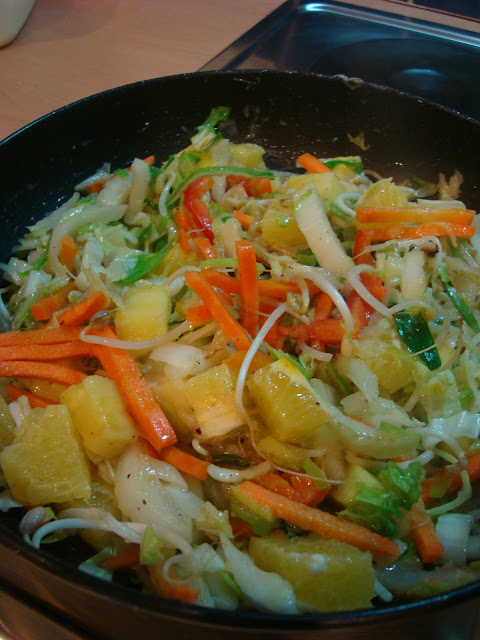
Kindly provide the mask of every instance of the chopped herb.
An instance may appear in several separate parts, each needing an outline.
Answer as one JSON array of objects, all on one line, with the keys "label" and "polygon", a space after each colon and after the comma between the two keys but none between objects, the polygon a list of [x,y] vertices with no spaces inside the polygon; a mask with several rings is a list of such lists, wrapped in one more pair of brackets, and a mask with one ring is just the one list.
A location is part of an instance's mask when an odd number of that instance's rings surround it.
[{"label": "chopped herb", "polygon": [[443,263],[438,270],[439,276],[447,294],[455,307],[465,321],[476,333],[480,333],[480,328],[472,311],[463,298],[456,292],[455,288],[451,286],[445,265]]},{"label": "chopped herb", "polygon": [[129,173],[128,171],[122,168],[118,168],[113,172],[114,174],[123,178],[128,178],[130,174]]},{"label": "chopped herb", "polygon": [[151,236],[153,228],[153,224],[151,223],[145,227],[139,229],[137,233],[137,237],[139,242],[142,243],[144,242]]},{"label": "chopped herb", "polygon": [[127,276],[127,277],[121,280],[117,281],[118,284],[123,285],[129,285],[148,274],[154,269],[161,264],[172,246],[171,242],[155,253],[144,253],[138,256],[137,261],[134,267]]},{"label": "chopped herb", "polygon": [[440,367],[442,363],[431,332],[427,322],[420,313],[411,315],[406,312],[394,313],[395,325],[398,332],[409,352],[417,355],[431,371]]},{"label": "chopped herb", "polygon": [[326,160],[322,162],[330,169],[334,169],[333,168],[339,165],[343,165],[348,167],[358,174],[361,174],[363,170],[363,162],[359,161],[342,158],[333,158],[335,159]]},{"label": "chopped herb", "polygon": [[155,213],[158,213],[159,212],[158,205],[153,201],[149,199],[144,199],[144,206],[150,208],[148,209],[152,209]]}]

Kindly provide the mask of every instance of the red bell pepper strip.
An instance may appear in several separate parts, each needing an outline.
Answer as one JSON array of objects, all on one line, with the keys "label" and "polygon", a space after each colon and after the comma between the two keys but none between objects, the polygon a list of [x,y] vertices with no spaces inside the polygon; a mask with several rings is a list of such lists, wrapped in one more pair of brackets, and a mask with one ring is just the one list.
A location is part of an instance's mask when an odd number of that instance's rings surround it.
[{"label": "red bell pepper strip", "polygon": [[210,190],[213,185],[213,179],[208,176],[199,179],[194,182],[185,189],[183,196],[183,202],[185,207],[192,217],[194,221],[202,230],[204,234],[210,241],[214,241],[214,236],[212,228],[212,219],[208,207],[201,198],[206,192]]}]

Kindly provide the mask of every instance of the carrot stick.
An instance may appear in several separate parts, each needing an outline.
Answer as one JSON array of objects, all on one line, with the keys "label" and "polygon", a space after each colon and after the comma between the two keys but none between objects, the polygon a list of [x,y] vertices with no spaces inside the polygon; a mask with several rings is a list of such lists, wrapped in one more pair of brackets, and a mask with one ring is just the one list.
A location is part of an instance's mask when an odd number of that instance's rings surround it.
[{"label": "carrot stick", "polygon": [[201,303],[201,304],[188,308],[186,314],[186,318],[191,327],[196,327],[206,323],[210,321],[213,317],[209,308],[205,304]]},{"label": "carrot stick", "polygon": [[57,344],[74,340],[80,340],[81,327],[59,327],[50,329],[40,330],[14,331],[0,334],[0,347],[17,345],[48,344]]},{"label": "carrot stick", "polygon": [[290,326],[280,326],[279,331],[281,335],[292,337],[298,340],[310,342],[314,341],[333,345],[341,343],[345,334],[345,330],[343,324],[343,320],[339,318],[329,318],[322,320],[316,320],[309,323]]},{"label": "carrot stick", "polygon": [[327,319],[330,315],[334,307],[334,303],[330,296],[324,292],[320,292],[316,297],[315,304],[315,320],[320,320]]},{"label": "carrot stick", "polygon": [[247,523],[239,518],[231,518],[230,523],[232,531],[234,538],[249,538],[254,537],[258,535],[253,531]]},{"label": "carrot stick", "polygon": [[412,226],[398,225],[376,227],[368,230],[371,231],[371,243],[382,242],[394,239],[415,239],[427,236],[445,237],[454,236],[464,238],[470,238],[475,234],[475,229],[471,226],[466,226],[445,222],[432,222],[430,223],[420,224]]},{"label": "carrot stick", "polygon": [[70,272],[73,270],[75,263],[75,259],[79,252],[75,242],[71,236],[64,236],[62,240],[59,256],[60,263],[64,265]]},{"label": "carrot stick", "polygon": [[13,385],[7,385],[6,389],[10,397],[13,401],[17,400],[19,397],[23,396],[27,397],[29,403],[32,408],[44,408],[50,405],[57,404],[57,403],[51,401],[37,396],[29,391],[20,388]]},{"label": "carrot stick", "polygon": [[363,264],[368,264],[374,266],[375,262],[371,254],[367,249],[372,244],[373,232],[372,228],[358,231],[355,241],[352,253],[353,259],[356,265]]},{"label": "carrot stick", "polygon": [[233,216],[234,214],[234,218],[238,220],[244,229],[248,229],[253,222],[256,221],[254,217],[241,211],[235,210]]},{"label": "carrot stick", "polygon": [[301,502],[299,494],[293,486],[284,478],[277,473],[272,471],[270,471],[265,474],[256,478],[254,482],[268,490],[297,502]]},{"label": "carrot stick", "polygon": [[86,374],[74,369],[69,368],[56,364],[44,362],[35,362],[18,360],[16,361],[0,362],[0,377],[17,378],[35,378],[68,386],[81,383],[86,376]]},{"label": "carrot stick", "polygon": [[236,486],[242,493],[257,502],[270,508],[275,516],[303,529],[313,531],[324,537],[336,539],[345,542],[365,551],[369,551],[376,555],[397,558],[401,552],[399,546],[394,541],[373,532],[362,526],[326,512],[299,503],[270,491],[251,481],[246,481]]},{"label": "carrot stick", "polygon": [[38,301],[31,306],[31,310],[34,320],[38,322],[50,319],[54,313],[68,306],[68,294],[73,290],[77,288],[75,282],[71,281],[57,292]]},{"label": "carrot stick", "polygon": [[153,165],[155,161],[155,155],[151,155],[147,157],[142,160],[149,165]]},{"label": "carrot stick", "polygon": [[319,160],[309,153],[304,153],[296,159],[296,164],[300,165],[310,173],[326,173],[331,171],[324,163]]},{"label": "carrot stick", "polygon": [[182,229],[187,232],[195,229],[195,226],[191,217],[189,213],[183,209],[184,208],[179,207],[176,212],[174,218],[176,224],[178,229]]},{"label": "carrot stick", "polygon": [[177,236],[179,244],[182,250],[186,253],[192,253],[194,252],[193,248],[190,244],[188,236],[186,231],[182,228],[180,228],[177,233]]},{"label": "carrot stick", "polygon": [[437,536],[431,518],[425,509],[423,502],[419,501],[411,507],[410,516],[411,533],[420,556],[422,562],[429,564],[439,562],[442,557],[444,552],[444,548]]},{"label": "carrot stick", "polygon": [[156,592],[160,597],[169,600],[178,600],[186,604],[195,604],[200,593],[198,589],[195,589],[186,585],[168,581],[163,574],[163,567],[160,565],[155,565],[150,568],[150,576]]},{"label": "carrot stick", "polygon": [[[448,468],[441,471],[437,474],[425,480],[422,484],[422,499],[425,504],[435,498],[442,498],[460,488],[462,484],[460,473]],[[476,454],[468,458],[467,467],[467,472],[471,482],[480,478],[480,454]]]},{"label": "carrot stick", "polygon": [[88,343],[78,340],[51,345],[37,344],[0,347],[0,362],[21,360],[26,361],[46,361],[59,360],[74,357],[93,357],[93,352],[92,345]]},{"label": "carrot stick", "polygon": [[118,554],[107,557],[102,563],[104,568],[113,571],[120,569],[128,568],[140,562],[140,545],[135,545]]},{"label": "carrot stick", "polygon": [[213,259],[218,257],[218,254],[215,248],[208,238],[202,236],[194,238],[194,242],[198,250],[202,256],[206,259]]},{"label": "carrot stick", "polygon": [[238,262],[238,269],[240,284],[240,291],[242,304],[241,315],[241,322],[246,331],[253,337],[256,335],[258,322],[259,296],[258,276],[255,251],[252,245],[249,241],[237,241],[235,245]]},{"label": "carrot stick", "polygon": [[[269,279],[269,280],[258,280],[259,295],[281,300],[285,299],[289,292],[296,293],[302,293],[298,284],[293,282]],[[240,284],[238,280],[224,273],[219,272],[210,268],[202,270],[202,275],[210,285],[231,294],[240,294]],[[308,286],[310,294],[312,295],[320,291],[318,287],[309,281]]]},{"label": "carrot stick", "polygon": [[178,470],[200,480],[205,481],[208,476],[208,469],[209,463],[205,460],[196,457],[188,453],[183,451],[175,446],[169,446],[160,453],[160,459],[176,468]]},{"label": "carrot stick", "polygon": [[[257,351],[254,356],[248,368],[248,373],[252,373],[272,362],[272,360],[270,356],[261,352]],[[242,364],[246,354],[245,350],[241,351],[234,351],[222,361],[230,368],[240,370]]]},{"label": "carrot stick", "polygon": [[460,208],[451,208],[420,206],[411,206],[403,207],[388,206],[384,207],[361,207],[357,209],[356,220],[361,223],[405,223],[412,222],[419,223],[444,222],[462,225],[471,225],[475,213],[471,210]]},{"label": "carrot stick", "polygon": [[94,314],[108,306],[109,300],[103,292],[98,291],[91,296],[82,300],[66,311],[59,316],[58,321],[61,326],[79,326],[87,322]]},{"label": "carrot stick", "polygon": [[288,477],[290,483],[292,487],[296,492],[298,496],[298,501],[311,507],[315,507],[323,501],[328,494],[330,490],[329,486],[323,489],[319,489],[313,479],[301,476],[290,474],[284,474],[284,477]]},{"label": "carrot stick", "polygon": [[200,298],[209,308],[214,318],[220,327],[224,332],[234,343],[238,350],[245,350],[249,348],[250,344],[250,340],[243,328],[232,316],[218,295],[209,283],[202,273],[190,271],[185,274],[185,279],[188,286],[193,289]]},{"label": "carrot stick", "polygon": [[105,185],[105,181],[99,181],[88,185],[85,189],[86,193],[90,195],[91,194],[99,193],[103,189]]},{"label": "carrot stick", "polygon": [[[159,451],[176,441],[176,435],[166,416],[154,398],[141,373],[133,359],[127,350],[110,348],[105,346],[95,345],[94,351],[101,363],[108,377],[116,382],[122,393],[129,411],[138,426],[155,449]],[[107,327],[94,332],[98,335],[111,338],[116,337],[112,329]]]}]

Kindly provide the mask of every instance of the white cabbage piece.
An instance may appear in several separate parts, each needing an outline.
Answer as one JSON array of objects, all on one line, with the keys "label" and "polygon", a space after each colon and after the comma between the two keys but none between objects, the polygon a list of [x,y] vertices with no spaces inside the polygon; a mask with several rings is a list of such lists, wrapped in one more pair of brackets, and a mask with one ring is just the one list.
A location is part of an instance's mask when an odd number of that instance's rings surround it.
[{"label": "white cabbage piece", "polygon": [[425,449],[431,449],[440,442],[444,441],[445,437],[452,438],[456,440],[460,437],[466,437],[476,439],[480,437],[480,415],[465,410],[447,418],[435,418],[428,423],[429,433],[422,436],[422,444]]},{"label": "white cabbage piece", "polygon": [[288,614],[297,614],[296,598],[291,584],[276,573],[263,571],[256,566],[252,558],[235,547],[223,533],[220,537],[223,551],[226,557],[227,565],[239,587],[252,602],[261,610],[277,613]]}]

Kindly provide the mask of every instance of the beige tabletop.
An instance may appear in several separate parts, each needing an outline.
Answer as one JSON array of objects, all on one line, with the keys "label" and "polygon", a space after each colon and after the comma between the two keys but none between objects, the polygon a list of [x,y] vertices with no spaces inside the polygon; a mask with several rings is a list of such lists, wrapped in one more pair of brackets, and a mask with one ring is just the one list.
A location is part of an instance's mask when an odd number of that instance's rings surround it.
[{"label": "beige tabletop", "polygon": [[278,6],[283,0],[38,0],[22,30],[13,42],[0,50],[0,139],[48,112],[81,98],[120,85],[149,78],[195,71]]}]

